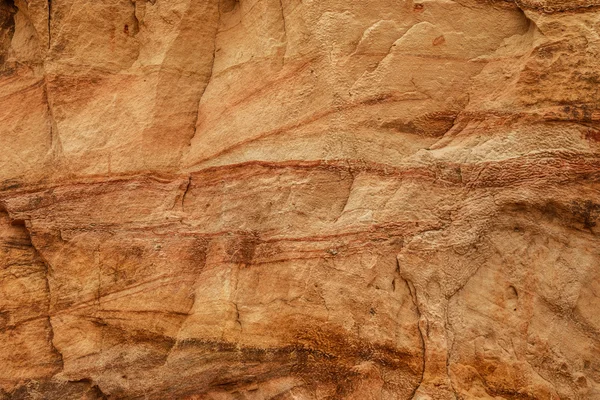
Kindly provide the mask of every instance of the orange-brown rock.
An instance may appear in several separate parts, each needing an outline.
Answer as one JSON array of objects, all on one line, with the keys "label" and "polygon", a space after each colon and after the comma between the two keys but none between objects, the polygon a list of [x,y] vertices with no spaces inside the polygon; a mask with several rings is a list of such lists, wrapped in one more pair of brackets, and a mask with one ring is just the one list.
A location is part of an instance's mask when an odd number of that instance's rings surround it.
[{"label": "orange-brown rock", "polygon": [[0,399],[379,399],[445,400],[450,399],[600,399],[600,2],[596,0],[168,0],[0,0],[0,311]]}]

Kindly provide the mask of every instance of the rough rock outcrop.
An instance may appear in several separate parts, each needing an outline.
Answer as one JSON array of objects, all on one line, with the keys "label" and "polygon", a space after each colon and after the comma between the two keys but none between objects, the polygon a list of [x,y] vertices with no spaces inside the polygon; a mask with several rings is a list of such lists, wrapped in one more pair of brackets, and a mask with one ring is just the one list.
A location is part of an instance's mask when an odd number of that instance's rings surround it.
[{"label": "rough rock outcrop", "polygon": [[0,0],[0,306],[0,398],[15,399],[600,399],[600,2],[596,0],[170,0]]}]

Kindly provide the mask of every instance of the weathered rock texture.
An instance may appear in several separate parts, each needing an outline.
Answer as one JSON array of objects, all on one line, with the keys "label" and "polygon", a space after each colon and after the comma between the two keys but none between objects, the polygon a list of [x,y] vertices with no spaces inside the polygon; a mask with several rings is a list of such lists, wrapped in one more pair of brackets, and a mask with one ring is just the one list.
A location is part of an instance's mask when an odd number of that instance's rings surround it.
[{"label": "weathered rock texture", "polygon": [[600,1],[594,0],[0,0],[0,399],[600,399]]}]

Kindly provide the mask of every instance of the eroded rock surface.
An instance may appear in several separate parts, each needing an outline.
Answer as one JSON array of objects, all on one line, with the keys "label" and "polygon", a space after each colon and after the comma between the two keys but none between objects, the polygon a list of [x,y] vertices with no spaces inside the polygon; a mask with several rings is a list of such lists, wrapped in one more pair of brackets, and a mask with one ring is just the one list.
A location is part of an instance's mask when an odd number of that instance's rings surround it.
[{"label": "eroded rock surface", "polygon": [[600,399],[600,3],[595,0],[380,0],[372,1],[304,0],[0,0],[0,348],[0,399],[507,399]]}]

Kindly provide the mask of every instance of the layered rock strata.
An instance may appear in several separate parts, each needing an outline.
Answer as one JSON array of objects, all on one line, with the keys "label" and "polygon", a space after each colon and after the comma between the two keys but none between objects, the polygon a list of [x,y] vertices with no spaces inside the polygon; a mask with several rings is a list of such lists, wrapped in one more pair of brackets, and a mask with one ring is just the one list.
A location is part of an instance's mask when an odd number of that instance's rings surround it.
[{"label": "layered rock strata", "polygon": [[0,7],[0,137],[4,145],[0,158],[0,399],[600,399],[600,2],[590,0],[448,1],[178,0],[122,0],[90,1],[2,0]]}]

